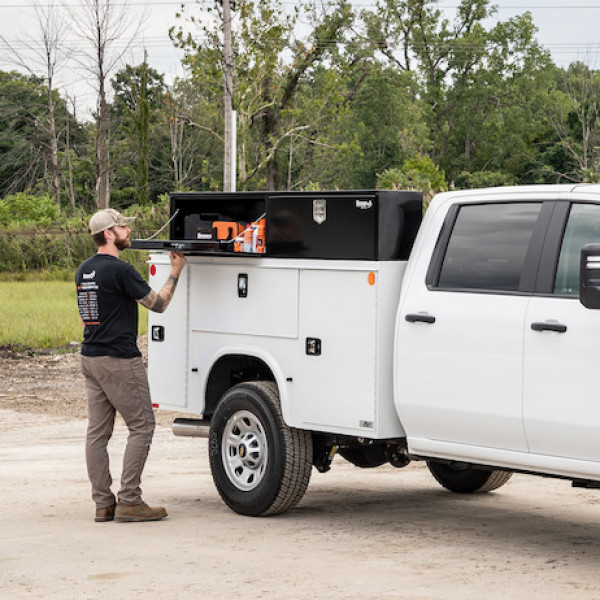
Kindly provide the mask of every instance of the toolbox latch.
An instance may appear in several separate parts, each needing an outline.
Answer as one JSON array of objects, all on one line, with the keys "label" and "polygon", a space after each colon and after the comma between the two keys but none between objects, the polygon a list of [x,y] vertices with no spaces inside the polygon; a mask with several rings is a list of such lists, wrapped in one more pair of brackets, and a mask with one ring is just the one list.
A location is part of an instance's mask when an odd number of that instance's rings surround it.
[{"label": "toolbox latch", "polygon": [[153,325],[151,331],[151,337],[152,341],[159,342],[160,342],[164,341],[165,337],[165,331],[164,326],[160,325]]},{"label": "toolbox latch", "polygon": [[243,273],[238,274],[238,296],[241,298],[246,298],[248,294],[248,275]]},{"label": "toolbox latch", "polygon": [[308,355],[317,356],[321,355],[321,340],[318,338],[306,338],[306,354]]}]

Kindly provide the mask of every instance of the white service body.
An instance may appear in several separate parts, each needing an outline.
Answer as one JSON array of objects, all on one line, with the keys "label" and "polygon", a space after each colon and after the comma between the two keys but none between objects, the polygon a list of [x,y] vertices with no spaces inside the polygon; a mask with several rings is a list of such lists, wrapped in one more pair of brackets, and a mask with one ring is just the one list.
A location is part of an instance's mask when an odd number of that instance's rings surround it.
[{"label": "white service body", "polygon": [[[169,309],[164,314],[149,313],[149,331],[158,326],[164,327],[164,341],[149,343],[149,376],[153,400],[160,408],[200,415],[204,414],[206,389],[213,365],[224,355],[244,355],[259,358],[269,366],[276,378],[285,422],[292,427],[379,439],[405,436],[393,403],[393,336],[401,284],[406,261],[342,261],[190,256]],[[158,253],[150,256],[150,264],[156,266],[156,275],[149,278],[152,289],[160,289],[170,273],[168,254]],[[322,344],[321,356],[306,355],[305,339],[318,337]],[[248,296],[238,297],[238,277],[241,273],[248,276]]]}]

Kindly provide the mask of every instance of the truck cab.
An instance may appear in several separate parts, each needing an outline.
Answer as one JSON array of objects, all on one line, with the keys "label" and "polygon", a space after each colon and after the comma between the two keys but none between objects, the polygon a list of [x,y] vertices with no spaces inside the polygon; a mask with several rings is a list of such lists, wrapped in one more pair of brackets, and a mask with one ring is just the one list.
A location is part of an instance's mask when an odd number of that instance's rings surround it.
[{"label": "truck cab", "polygon": [[[409,453],[580,478],[600,479],[600,447],[597,433],[600,420],[600,407],[595,401],[594,362],[600,339],[600,315],[579,302],[581,251],[586,244],[600,241],[600,185],[503,188],[442,194],[434,200],[419,235],[403,283],[396,326],[395,393],[396,408],[407,433]],[[420,315],[414,322],[406,319],[410,314]]]}]

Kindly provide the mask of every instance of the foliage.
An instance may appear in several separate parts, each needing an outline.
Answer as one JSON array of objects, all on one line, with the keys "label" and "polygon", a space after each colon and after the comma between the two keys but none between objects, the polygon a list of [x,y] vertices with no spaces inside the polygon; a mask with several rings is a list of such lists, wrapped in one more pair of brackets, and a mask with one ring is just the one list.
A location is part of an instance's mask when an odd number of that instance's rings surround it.
[{"label": "foliage", "polygon": [[[0,272],[24,273],[29,270],[39,270],[50,271],[55,270],[73,272],[81,262],[97,251],[87,230],[87,224],[91,215],[81,214],[70,217],[57,217],[50,221],[42,219],[38,221],[14,219],[7,222],[0,231]],[[168,196],[165,195],[159,203],[147,206],[133,206],[124,213],[136,217],[132,237],[149,237],[164,225],[168,220]],[[128,251],[123,254],[123,259],[133,264],[143,275],[146,271],[145,261],[148,253],[137,251]],[[53,202],[48,197],[46,204]]]},{"label": "foliage", "polygon": [[[287,12],[279,0],[241,1],[235,4],[240,26],[234,36],[235,56],[235,100],[238,119],[238,177],[240,189],[282,189],[289,187],[290,157],[293,169],[294,157],[304,156],[308,146],[318,143],[319,133],[330,118],[334,118],[343,101],[335,85],[327,85],[327,77],[321,77],[323,95],[315,94],[310,85],[314,71],[331,59],[335,53],[335,44],[349,27],[353,17],[348,3],[343,0],[321,12],[310,2],[299,2],[295,11]],[[204,82],[206,89],[219,97],[219,106],[222,106],[221,80],[222,64],[221,20],[210,15],[216,9],[211,3],[200,4],[201,16],[189,15],[188,22],[198,27],[198,35],[184,34],[182,27],[172,33],[172,37],[186,52],[186,62],[194,79]],[[209,111],[196,125],[208,134],[215,133],[213,116]],[[309,111],[303,110],[303,101],[299,97],[305,90],[313,100]],[[297,37],[300,20],[309,25],[309,33],[303,37]],[[334,78],[340,74],[330,70]]]},{"label": "foliage", "polygon": [[151,121],[155,128],[160,121],[160,111],[166,92],[166,88],[163,76],[153,69],[149,68],[146,61],[135,67],[128,65],[116,74],[112,84],[115,94],[115,101],[112,108],[113,129],[126,136],[120,143],[120,151],[116,176],[117,184],[111,196],[111,203],[115,198],[115,190],[120,197],[117,206],[127,206],[134,199],[137,204],[148,204],[150,200],[150,179],[149,164],[155,161],[157,147],[152,152],[149,139]]},{"label": "foliage", "polygon": [[0,196],[29,188],[34,185],[37,179],[43,175],[44,165],[44,144],[47,140],[40,125],[43,120],[46,107],[46,100],[42,78],[22,75],[15,72],[8,73],[0,72]]},{"label": "foliage", "polygon": [[42,226],[47,225],[56,220],[60,214],[53,198],[48,195],[36,196],[24,192],[20,192],[13,195],[6,196],[4,199],[0,199],[0,223],[33,222]]},{"label": "foliage", "polygon": [[464,171],[460,173],[455,182],[456,187],[460,189],[465,188],[469,189],[489,187],[497,187],[515,185],[515,179],[509,174],[505,172],[493,171],[477,171],[472,173]]},{"label": "foliage", "polygon": [[[489,19],[495,10],[488,0],[462,0],[454,10],[442,7],[441,0],[378,0],[376,7],[362,10],[346,0],[303,0],[292,7],[281,0],[241,0],[233,6],[234,98],[237,115],[238,189],[364,189],[400,186],[423,188],[427,193],[448,187],[472,187],[568,181],[600,181],[600,72],[580,62],[561,70],[537,41],[535,24],[529,12],[504,20]],[[130,214],[139,213],[135,234],[146,238],[168,220],[168,206],[162,195],[173,190],[220,190],[223,184],[223,68],[221,4],[207,0],[181,7],[179,28],[171,30],[172,41],[184,51],[184,75],[171,83],[145,63],[125,66],[111,79],[115,98],[110,107],[110,204]],[[53,204],[47,89],[42,78],[0,71],[0,271],[21,274],[30,268],[68,271],[94,249],[86,232],[87,217],[95,210],[97,123],[77,122],[74,102],[54,93],[62,203],[59,211]],[[142,270],[143,252],[129,253]]]},{"label": "foliage", "polygon": [[444,191],[448,189],[444,174],[434,163],[430,157],[421,155],[406,160],[399,169],[395,168],[389,169],[377,175],[378,189],[406,189],[421,190],[423,193],[423,205],[425,210],[435,194]]}]

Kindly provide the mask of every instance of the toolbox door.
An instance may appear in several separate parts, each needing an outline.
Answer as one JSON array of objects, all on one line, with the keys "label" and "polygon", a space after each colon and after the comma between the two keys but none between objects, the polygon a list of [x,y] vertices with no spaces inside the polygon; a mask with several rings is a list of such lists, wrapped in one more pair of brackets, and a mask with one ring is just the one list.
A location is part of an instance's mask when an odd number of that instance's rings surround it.
[{"label": "toolbox door", "polygon": [[[186,407],[187,401],[187,356],[188,338],[187,317],[188,299],[187,295],[189,267],[185,267],[181,273],[176,291],[167,310],[163,313],[148,311],[148,373],[152,402],[162,408]],[[168,254],[150,256],[150,273],[149,283],[153,290],[160,290],[169,276],[171,269]]]},{"label": "toolbox door", "polygon": [[264,336],[284,338],[296,338],[298,334],[298,270],[291,268],[266,268],[243,264],[221,264],[193,264],[190,285],[190,329],[194,331],[256,336]]},{"label": "toolbox door", "polygon": [[374,282],[374,274],[365,271],[307,270],[301,272],[300,307],[300,337],[297,349],[297,362],[291,388],[294,422],[311,429],[333,430],[368,436],[375,431],[376,373],[377,313],[377,286]]}]

